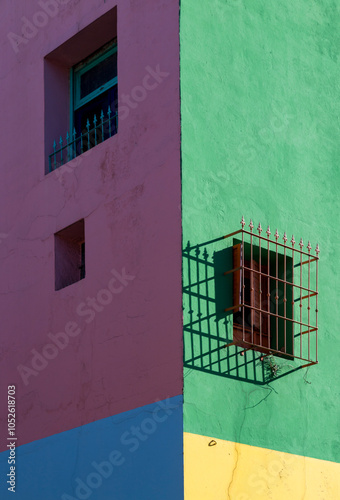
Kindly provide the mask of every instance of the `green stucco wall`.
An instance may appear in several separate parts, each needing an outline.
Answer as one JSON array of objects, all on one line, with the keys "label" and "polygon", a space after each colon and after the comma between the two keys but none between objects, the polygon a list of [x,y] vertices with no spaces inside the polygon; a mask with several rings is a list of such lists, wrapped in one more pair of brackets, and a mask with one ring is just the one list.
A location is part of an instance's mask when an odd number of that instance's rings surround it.
[{"label": "green stucco wall", "polygon": [[[332,461],[340,462],[340,425],[338,416],[340,376],[339,364],[340,344],[339,325],[339,282],[336,278],[339,267],[339,98],[339,3],[332,0],[181,0],[182,177],[183,183],[183,247],[204,244],[188,275],[187,253],[183,254],[184,314],[184,385],[185,431]],[[213,263],[213,252],[224,249],[224,241],[205,245],[208,241],[239,229],[242,214],[248,223],[252,217],[256,228],[259,220],[265,230],[269,223],[273,233],[277,227],[281,238],[284,232],[298,240],[311,241],[314,250],[317,242],[321,248],[319,274],[319,364],[272,380],[261,380],[262,365],[254,354],[248,354],[248,367],[241,367],[236,377],[232,367],[245,361],[241,358],[219,361],[216,347],[222,344],[213,338],[215,333],[222,336],[229,326],[223,317],[214,317],[212,322],[202,320],[214,309],[214,300],[204,302],[186,293],[199,273],[215,273],[204,261]],[[191,318],[206,336],[191,335],[186,327]],[[204,359],[189,364],[190,352],[206,353]],[[197,293],[214,299],[214,288]],[[288,361],[280,360],[282,374],[289,370]]]}]

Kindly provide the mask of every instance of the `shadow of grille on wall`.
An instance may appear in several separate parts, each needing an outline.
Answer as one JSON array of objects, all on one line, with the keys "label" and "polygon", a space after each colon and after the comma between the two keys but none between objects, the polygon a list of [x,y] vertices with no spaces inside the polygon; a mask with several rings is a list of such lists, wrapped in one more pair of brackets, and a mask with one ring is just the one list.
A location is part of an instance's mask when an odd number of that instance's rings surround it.
[{"label": "shadow of grille on wall", "polygon": [[281,358],[280,366],[295,369],[318,363],[317,355],[318,275],[319,246],[316,249],[316,256],[312,256],[310,242],[305,252],[302,238],[297,246],[293,236],[288,246],[286,232],[281,243],[277,230],[272,240],[269,226],[263,237],[260,223],[255,234],[252,221],[247,231],[242,217],[242,229],[211,241],[192,246],[189,241],[183,252],[184,339],[184,363],[186,367],[232,377],[250,379],[254,382],[264,383],[265,377],[264,369],[256,367],[266,357],[275,356]]},{"label": "shadow of grille on wall", "polygon": [[74,127],[72,134],[66,133],[65,140],[60,136],[58,143],[55,140],[53,146],[53,151],[49,156],[49,172],[54,170],[92,148],[108,139],[117,133],[118,129],[118,111],[112,111],[110,105],[106,113],[102,110],[99,117],[94,114],[92,124],[88,118],[85,127],[79,135]]}]

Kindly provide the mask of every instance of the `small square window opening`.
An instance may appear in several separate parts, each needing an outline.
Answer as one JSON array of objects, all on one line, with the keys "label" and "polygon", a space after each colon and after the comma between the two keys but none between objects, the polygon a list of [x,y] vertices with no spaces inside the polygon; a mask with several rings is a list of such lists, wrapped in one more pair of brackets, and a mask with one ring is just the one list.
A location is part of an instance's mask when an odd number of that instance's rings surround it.
[{"label": "small square window opening", "polygon": [[84,221],[83,219],[54,234],[55,238],[55,290],[59,290],[79,281],[85,278],[85,244]]}]

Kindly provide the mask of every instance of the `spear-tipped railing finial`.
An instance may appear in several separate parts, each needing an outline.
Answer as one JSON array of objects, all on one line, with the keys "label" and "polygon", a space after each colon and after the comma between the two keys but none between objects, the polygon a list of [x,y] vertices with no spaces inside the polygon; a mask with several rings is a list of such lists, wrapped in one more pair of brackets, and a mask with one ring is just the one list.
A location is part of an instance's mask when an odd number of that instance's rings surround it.
[{"label": "spear-tipped railing finial", "polygon": [[251,233],[252,232],[254,227],[254,225],[252,219],[250,219],[250,224],[249,225]]},{"label": "spear-tipped railing finial", "polygon": [[308,248],[308,252],[309,254],[312,248],[310,241],[308,241],[307,250]]},{"label": "spear-tipped railing finial", "polygon": [[283,237],[284,245],[286,245],[288,239],[285,231]]},{"label": "spear-tipped railing finial", "polygon": [[277,229],[276,229],[274,237],[275,237],[276,241],[277,242],[279,238],[279,234]]},{"label": "spear-tipped railing finial", "polygon": [[303,240],[301,237],[299,244],[301,250],[301,252],[304,245]]},{"label": "spear-tipped railing finial", "polygon": [[243,214],[242,216],[241,224],[242,226],[242,231],[244,228],[245,224],[245,220]]},{"label": "spear-tipped railing finial", "polygon": [[293,234],[291,240],[292,247],[294,247],[294,246],[296,242]]},{"label": "spear-tipped railing finial", "polygon": [[316,245],[316,251],[315,249],[316,253],[316,254],[318,258],[318,255],[320,252],[319,244]]},{"label": "spear-tipped railing finial", "polygon": [[266,231],[266,233],[268,238],[268,240],[271,234],[270,227],[268,224],[268,227]]},{"label": "spear-tipped railing finial", "polygon": [[257,229],[257,230],[259,234],[260,235],[261,235],[262,229],[261,223],[259,222]]}]

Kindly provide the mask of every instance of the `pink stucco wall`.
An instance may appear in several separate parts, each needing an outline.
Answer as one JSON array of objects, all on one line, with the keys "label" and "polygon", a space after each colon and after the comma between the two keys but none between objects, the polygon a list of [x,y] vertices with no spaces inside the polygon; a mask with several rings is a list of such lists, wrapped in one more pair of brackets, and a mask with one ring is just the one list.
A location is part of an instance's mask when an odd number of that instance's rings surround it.
[{"label": "pink stucco wall", "polygon": [[[20,34],[24,16],[31,21],[42,8],[39,3],[20,1],[3,5],[0,19],[1,83],[0,283],[1,339],[1,363],[0,394],[5,395],[8,384],[17,384],[18,411],[17,434],[21,444],[162,399],[182,393],[181,288],[180,150],[178,11],[178,2],[174,0],[71,0],[58,4],[57,13],[25,43],[21,43],[15,51],[6,33]],[[149,78],[146,94],[128,110],[121,108],[118,134],[57,171],[45,176],[44,75],[44,57],[116,5],[118,14],[118,69],[119,95],[144,95],[136,86],[145,86],[145,76],[159,67],[162,74],[158,81]],[[86,255],[86,278],[57,292],[54,288],[54,233],[84,217],[85,221]],[[44,350],[52,359],[32,365],[32,357]],[[60,348],[48,348],[54,335],[67,329],[68,335],[59,335]],[[18,371],[18,365],[35,370],[24,378]],[[99,298],[103,305],[85,306],[88,298]]]}]

